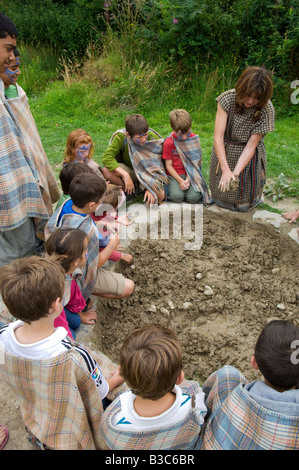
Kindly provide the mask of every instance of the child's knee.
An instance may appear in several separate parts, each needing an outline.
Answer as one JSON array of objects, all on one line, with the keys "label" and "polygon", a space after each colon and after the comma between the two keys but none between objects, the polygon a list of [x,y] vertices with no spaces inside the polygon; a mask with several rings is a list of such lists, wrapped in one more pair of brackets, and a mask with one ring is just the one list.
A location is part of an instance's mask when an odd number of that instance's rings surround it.
[{"label": "child's knee", "polygon": [[196,204],[200,202],[201,198],[201,193],[198,193],[194,192],[190,194],[189,195],[187,191],[186,196],[186,202],[190,203],[191,204]]},{"label": "child's knee", "polygon": [[182,203],[184,201],[185,195],[182,191],[182,193],[173,193],[171,191],[169,197],[172,202],[177,203]]},{"label": "child's knee", "polygon": [[134,291],[135,285],[133,281],[129,279],[126,278],[125,281],[125,286],[123,291],[120,296],[120,298],[125,298],[130,296]]}]

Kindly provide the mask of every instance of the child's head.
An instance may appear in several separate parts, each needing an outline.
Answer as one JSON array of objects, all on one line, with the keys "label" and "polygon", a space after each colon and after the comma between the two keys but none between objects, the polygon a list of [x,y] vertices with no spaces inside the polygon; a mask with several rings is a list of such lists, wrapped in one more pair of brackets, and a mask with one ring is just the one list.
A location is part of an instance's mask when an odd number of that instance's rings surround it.
[{"label": "child's head", "polygon": [[83,162],[86,158],[91,159],[94,152],[94,147],[92,139],[88,133],[82,129],[76,129],[69,134],[66,145],[64,162],[68,163],[75,160],[79,162],[81,161]]},{"label": "child's head", "polygon": [[75,176],[79,174],[86,173],[93,174],[94,172],[89,166],[82,163],[78,163],[73,161],[68,163],[69,164],[65,164],[60,172],[59,177],[61,184],[62,190],[65,195],[69,195],[69,187],[72,180]]},{"label": "child's head", "polygon": [[191,128],[192,122],[190,115],[186,110],[182,109],[177,109],[170,112],[169,115],[171,128],[175,131],[178,137],[183,139],[188,137],[191,132]]},{"label": "child's head", "polygon": [[252,363],[253,367],[258,368],[268,383],[275,388],[284,389],[289,389],[293,387],[299,387],[299,366],[292,361],[292,354],[294,351],[291,346],[294,341],[299,341],[299,328],[290,322],[281,320],[274,320],[267,324],[260,334],[255,347],[254,357],[252,359]]},{"label": "child's head", "polygon": [[66,229],[60,228],[55,231],[47,240],[45,245],[46,251],[48,255],[58,255],[57,259],[67,274],[71,274],[76,268],[79,268],[85,265],[88,257],[88,239],[87,235],[84,231],[77,229]]},{"label": "child's head", "polygon": [[62,302],[64,293],[65,277],[65,273],[61,265],[55,259],[33,256],[17,259],[10,264],[1,268],[0,279],[0,291],[3,301],[12,315],[17,318],[29,324],[42,318],[48,316],[58,298],[62,308]]},{"label": "child's head", "polygon": [[9,85],[16,85],[19,76],[21,72],[20,71],[19,67],[20,61],[20,55],[18,49],[14,49],[14,58],[4,72],[0,73],[0,78],[2,79],[5,88],[9,87]]},{"label": "child's head", "polygon": [[120,355],[120,373],[134,394],[145,399],[156,400],[161,398],[173,389],[182,372],[182,352],[180,343],[174,332],[160,325],[148,325],[136,330],[126,338],[121,348]]},{"label": "child's head", "polygon": [[113,207],[115,211],[121,204],[125,198],[124,193],[121,186],[119,186],[112,184],[108,183],[106,189],[105,193],[102,199],[101,204],[105,205],[109,205]]},{"label": "child's head", "polygon": [[70,184],[69,189],[69,193],[74,205],[79,208],[84,209],[88,204],[88,212],[95,212],[96,208],[106,189],[106,181],[93,172],[94,173],[87,173],[79,174],[73,178]]},{"label": "child's head", "polygon": [[138,114],[132,114],[134,115],[130,115],[126,116],[125,121],[125,126],[127,134],[131,137],[134,142],[139,144],[142,145],[145,143],[148,138],[148,131],[149,127],[147,121],[142,115]]}]

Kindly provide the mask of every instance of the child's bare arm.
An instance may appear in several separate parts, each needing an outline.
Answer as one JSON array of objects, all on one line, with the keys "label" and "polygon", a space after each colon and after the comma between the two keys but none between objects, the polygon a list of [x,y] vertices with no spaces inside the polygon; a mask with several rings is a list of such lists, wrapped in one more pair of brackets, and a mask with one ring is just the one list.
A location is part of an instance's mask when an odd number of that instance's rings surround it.
[{"label": "child's bare arm", "polygon": [[116,233],[112,235],[109,241],[109,242],[105,248],[100,252],[99,251],[98,264],[98,268],[99,268],[105,264],[105,263],[110,257],[113,251],[115,251],[119,243],[119,238],[117,234]]},{"label": "child's bare arm", "polygon": [[109,386],[109,392],[113,390],[115,388],[123,384],[124,383],[124,379],[121,376],[119,372],[119,368],[115,371],[109,379],[106,379],[107,382]]}]

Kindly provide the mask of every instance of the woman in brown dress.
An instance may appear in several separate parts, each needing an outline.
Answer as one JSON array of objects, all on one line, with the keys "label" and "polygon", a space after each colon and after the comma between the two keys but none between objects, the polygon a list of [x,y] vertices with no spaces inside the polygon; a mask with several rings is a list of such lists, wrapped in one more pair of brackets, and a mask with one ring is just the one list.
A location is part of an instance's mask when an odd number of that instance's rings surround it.
[{"label": "woman in brown dress", "polygon": [[262,201],[263,188],[265,183],[266,167],[266,152],[264,142],[264,137],[267,132],[274,131],[274,108],[270,99],[273,93],[273,86],[271,76],[265,68],[255,67],[247,67],[240,76],[235,89],[228,90],[216,98],[218,105],[215,123],[214,140],[214,145],[211,158],[210,171],[210,188],[214,202],[221,207],[237,211],[247,211],[256,206]]}]

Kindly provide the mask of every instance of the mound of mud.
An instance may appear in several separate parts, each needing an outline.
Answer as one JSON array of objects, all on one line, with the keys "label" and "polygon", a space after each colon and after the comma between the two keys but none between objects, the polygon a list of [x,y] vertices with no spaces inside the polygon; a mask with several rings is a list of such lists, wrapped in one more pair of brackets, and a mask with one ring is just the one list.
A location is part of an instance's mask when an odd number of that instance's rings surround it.
[{"label": "mound of mud", "polygon": [[250,381],[260,376],[250,367],[250,360],[257,337],[265,324],[271,319],[288,319],[298,324],[299,289],[298,284],[298,245],[288,237],[280,234],[272,227],[249,222],[241,218],[206,211],[204,215],[203,232],[203,243],[201,249],[193,251],[185,250],[185,240],[136,240],[131,242],[128,250],[134,257],[133,266],[117,263],[115,269],[134,281],[136,286],[134,294],[127,300],[98,300],[99,321],[93,329],[92,340],[95,349],[100,349],[117,363],[119,350],[124,339],[132,330],[149,323],[159,323],[174,330],[182,343],[184,356],[184,369],[186,377],[198,379],[201,383],[213,371],[226,364],[230,364],[240,369]]}]

